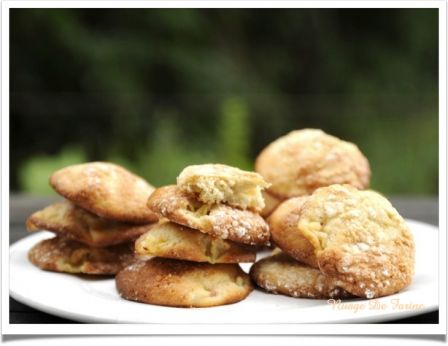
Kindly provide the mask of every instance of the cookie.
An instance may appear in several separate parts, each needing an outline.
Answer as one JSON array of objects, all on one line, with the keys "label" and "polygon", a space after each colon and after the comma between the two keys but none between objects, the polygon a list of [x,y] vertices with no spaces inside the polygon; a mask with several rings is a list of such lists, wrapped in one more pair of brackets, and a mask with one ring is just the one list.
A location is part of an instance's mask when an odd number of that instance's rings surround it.
[{"label": "cookie", "polygon": [[264,207],[264,200],[262,194],[262,190],[269,186],[260,174],[253,172],[244,171],[237,168],[221,164],[205,164],[201,165],[194,165],[186,167],[177,178],[177,185],[182,192],[197,199],[204,204],[227,204],[231,206],[243,209],[250,209],[256,212],[260,212]]},{"label": "cookie", "polygon": [[360,189],[364,189],[369,186],[370,174],[370,167],[368,161],[355,144],[341,140],[336,137],[327,134],[320,130],[312,129],[295,130],[269,144],[258,156],[255,165],[255,170],[263,176],[267,182],[272,184],[268,189],[269,193],[282,200],[292,197],[309,195],[317,188],[334,184],[350,184]]},{"label": "cookie", "polygon": [[269,242],[269,228],[265,220],[258,214],[248,210],[243,210],[231,207],[223,204],[219,205],[210,205],[204,204],[193,198],[189,197],[174,185],[170,185],[156,189],[148,200],[148,207],[161,218],[166,218],[175,223],[181,224],[218,238],[227,239],[234,242],[252,245],[267,245]]},{"label": "cookie", "polygon": [[157,221],[156,215],[146,208],[146,202],[150,194],[153,192],[154,188],[143,179],[133,174],[120,166],[111,163],[99,162],[92,162],[83,164],[69,166],[53,173],[50,178],[50,185],[61,195],[75,204],[101,217],[122,222],[139,223],[143,224]]},{"label": "cookie", "polygon": [[267,191],[263,191],[262,193],[265,204],[265,206],[261,212],[260,213],[261,216],[265,218],[272,214],[272,213],[278,206],[282,201],[268,192]]},{"label": "cookie", "polygon": [[299,232],[298,225],[299,217],[302,206],[306,201],[308,197],[295,197],[287,200],[280,204],[267,220],[270,228],[271,238],[272,242],[274,243],[286,253],[295,259],[299,261],[314,267],[318,267],[318,265],[314,253],[314,249],[307,239]]},{"label": "cookie", "polygon": [[156,257],[146,261],[138,262],[122,270],[116,277],[116,288],[122,298],[149,304],[179,307],[209,307],[235,303],[244,299],[249,295],[253,288],[249,276],[236,264],[212,264],[175,260]]},{"label": "cookie", "polygon": [[41,210],[34,213],[27,219],[26,226],[29,231],[48,230],[60,235],[83,243],[93,247],[104,247],[132,241],[134,241],[142,234],[150,230],[153,224],[139,225],[119,222],[102,218],[95,215],[79,207],[68,201],[62,201],[51,205]]},{"label": "cookie", "polygon": [[406,223],[386,198],[373,191],[362,191],[348,185],[334,185],[316,190],[301,207],[298,225],[298,230],[308,241],[314,252],[315,260],[322,273],[335,279],[338,285],[354,295],[367,298],[372,298],[390,295],[403,289],[411,283],[414,272],[415,248],[413,237]]},{"label": "cookie", "polygon": [[283,253],[278,254],[265,258],[257,262],[251,267],[250,276],[258,286],[269,292],[277,294],[281,294],[299,298],[327,299],[331,298],[336,299],[341,299],[353,296],[337,285],[335,279],[323,275],[319,270],[303,264],[295,260]]},{"label": "cookie", "polygon": [[137,254],[142,255],[150,255],[160,257],[192,261],[196,262],[225,263],[255,262],[256,257],[256,248],[243,245],[219,238],[216,238],[193,229],[170,222],[161,222],[153,227],[150,231],[141,236],[135,243],[135,249]]},{"label": "cookie", "polygon": [[92,248],[78,242],[62,237],[56,237],[44,240],[33,246],[28,253],[28,257],[31,263],[44,270],[77,274],[114,275],[122,269],[136,261],[133,251],[133,243],[128,243],[102,248]]}]

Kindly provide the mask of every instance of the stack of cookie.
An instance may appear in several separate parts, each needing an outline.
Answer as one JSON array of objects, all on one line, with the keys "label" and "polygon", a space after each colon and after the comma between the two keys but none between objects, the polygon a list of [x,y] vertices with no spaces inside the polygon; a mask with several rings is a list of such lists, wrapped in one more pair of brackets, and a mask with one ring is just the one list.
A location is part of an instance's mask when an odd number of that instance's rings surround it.
[{"label": "stack of cookie", "polygon": [[239,266],[238,262],[255,262],[257,247],[268,244],[270,237],[268,225],[259,213],[264,207],[262,192],[268,185],[259,174],[240,170],[226,165],[208,164],[186,167],[177,178],[177,184],[156,189],[148,200],[148,208],[160,217],[160,222],[137,240],[135,246],[137,254],[157,256],[149,260],[132,265],[119,273],[116,278],[117,289],[122,297],[150,304],[190,307],[200,307],[230,304],[244,299],[252,290],[250,279]]},{"label": "stack of cookie", "polygon": [[252,267],[250,273],[256,284],[269,292],[308,298],[343,298],[351,296],[371,298],[392,294],[406,287],[411,281],[414,268],[414,245],[411,233],[401,216],[384,197],[375,192],[367,190],[371,173],[368,161],[355,144],[341,140],[316,129],[305,129],[293,131],[269,144],[256,159],[255,168],[271,185],[265,194],[266,206],[262,213],[268,219],[272,241],[278,248],[275,255],[261,260]]},{"label": "stack of cookie", "polygon": [[133,247],[134,241],[150,229],[159,218],[146,207],[146,202],[154,188],[144,180],[121,167],[110,163],[94,162],[70,166],[55,172],[50,179],[50,184],[65,200],[51,205],[31,215],[25,223],[29,231],[47,230],[55,233],[56,237],[39,242],[29,252],[28,257],[31,262],[42,269],[61,272],[74,273],[113,275],[136,260]]},{"label": "stack of cookie", "polygon": [[395,293],[410,285],[414,271],[414,257],[415,247],[412,235],[403,219],[385,197],[375,192],[367,190],[359,190],[353,186],[337,184],[317,189],[311,196],[292,198],[282,203],[272,214],[268,220],[273,241],[284,252],[264,259],[252,266],[250,273],[256,284],[269,292],[307,298],[342,298],[353,296],[371,299]]}]

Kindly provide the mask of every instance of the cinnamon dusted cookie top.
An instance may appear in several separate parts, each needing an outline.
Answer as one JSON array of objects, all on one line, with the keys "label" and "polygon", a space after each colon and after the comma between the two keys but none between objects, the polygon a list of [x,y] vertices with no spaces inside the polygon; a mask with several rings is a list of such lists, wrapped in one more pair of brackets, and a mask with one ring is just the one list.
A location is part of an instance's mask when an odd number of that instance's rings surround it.
[{"label": "cinnamon dusted cookie top", "polygon": [[150,194],[153,192],[154,188],[143,179],[115,164],[103,162],[92,162],[83,164],[69,166],[53,173],[50,178],[50,185],[61,195],[75,204],[99,216],[113,220],[125,222],[138,223],[148,223],[157,221],[156,215],[146,208],[146,202]]},{"label": "cinnamon dusted cookie top", "polygon": [[184,169],[177,178],[177,185],[181,191],[205,204],[220,204],[224,203],[237,208],[248,209],[259,212],[263,209],[265,205],[262,194],[262,190],[269,186],[260,174],[253,172],[246,171],[233,167],[221,164],[203,164],[189,166]]},{"label": "cinnamon dusted cookie top", "polygon": [[28,258],[33,264],[42,269],[52,271],[79,274],[112,275],[116,274],[123,268],[133,263],[138,259],[134,255],[132,243],[128,243],[102,248],[92,248],[81,243],[62,237],[57,237],[41,241],[31,248],[28,254]]},{"label": "cinnamon dusted cookie top", "polygon": [[336,284],[336,280],[323,274],[319,270],[296,261],[284,253],[279,253],[256,262],[251,268],[250,275],[257,285],[269,292],[277,294],[278,293],[294,297],[303,298],[325,299],[332,298],[347,298],[353,296]]},{"label": "cinnamon dusted cookie top", "polygon": [[246,298],[253,289],[249,276],[236,264],[218,264],[200,263],[155,257],[147,261],[138,262],[122,270],[116,277],[116,288],[122,298],[149,304],[179,307],[209,307],[235,303]]},{"label": "cinnamon dusted cookie top", "polygon": [[304,129],[290,132],[271,143],[258,155],[255,165],[255,170],[263,176],[267,182],[273,184],[268,188],[268,192],[280,199],[284,199],[311,194],[317,188],[334,184],[350,184],[360,189],[368,188],[371,173],[368,161],[355,144],[341,140],[316,129]]},{"label": "cinnamon dusted cookie top", "polygon": [[157,188],[148,200],[148,207],[161,218],[166,218],[175,223],[181,224],[208,234],[212,236],[240,243],[252,245],[267,245],[269,242],[269,227],[263,218],[258,214],[248,210],[242,210],[225,205],[212,205],[204,204],[193,198],[187,195],[174,185]]},{"label": "cinnamon dusted cookie top", "polygon": [[61,202],[55,203],[41,210],[34,213],[27,219],[26,226],[29,231],[48,230],[60,235],[83,243],[93,247],[103,247],[136,240],[142,234],[150,230],[154,224],[139,225],[119,222],[99,217],[66,200]]},{"label": "cinnamon dusted cookie top", "polygon": [[404,220],[392,206],[388,200],[374,191],[362,191],[348,185],[334,185],[316,190],[303,205],[300,211],[298,229],[301,235],[305,237],[314,250],[315,260],[322,273],[335,279],[340,287],[357,296],[371,298],[393,294],[408,286],[411,282],[414,272],[414,260],[415,247],[412,235]]},{"label": "cinnamon dusted cookie top", "polygon": [[214,237],[196,230],[170,222],[161,222],[140,237],[135,243],[136,253],[140,255],[150,255],[160,257],[177,259],[198,262],[221,263],[231,263],[254,262],[256,257],[256,248]]}]

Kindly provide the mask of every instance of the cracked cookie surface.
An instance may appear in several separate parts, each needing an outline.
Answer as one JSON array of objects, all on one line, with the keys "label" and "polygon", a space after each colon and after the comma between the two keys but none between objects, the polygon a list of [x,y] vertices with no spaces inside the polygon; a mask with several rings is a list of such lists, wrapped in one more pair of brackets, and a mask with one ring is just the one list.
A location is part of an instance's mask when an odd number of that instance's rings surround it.
[{"label": "cracked cookie surface", "polygon": [[179,307],[209,307],[235,303],[244,299],[250,294],[253,289],[249,276],[236,264],[218,264],[200,263],[155,257],[147,261],[137,262],[121,271],[116,277],[116,287],[121,297],[131,300],[149,304]]},{"label": "cracked cookie surface", "polygon": [[370,177],[370,167],[368,161],[355,144],[347,142],[316,129],[304,129],[293,131],[269,144],[257,157],[255,165],[255,171],[261,174],[267,182],[273,184],[266,190],[271,194],[282,200],[292,197],[309,195],[317,188],[334,184],[350,184],[360,189],[368,188]]},{"label": "cracked cookie surface", "polygon": [[50,178],[50,185],[61,195],[75,204],[99,216],[109,219],[118,221],[143,224],[157,221],[157,216],[146,207],[146,200],[155,189],[142,178],[115,164],[103,162],[92,162],[88,163],[68,166],[53,173]]},{"label": "cracked cookie surface", "polygon": [[319,270],[298,262],[293,259],[284,253],[278,253],[278,254],[265,258],[257,262],[251,267],[250,274],[255,283],[266,291],[277,294],[282,294],[298,298],[314,298],[312,299],[345,298],[353,296],[337,285],[335,280],[322,274]]},{"label": "cracked cookie surface", "polygon": [[369,298],[373,298],[393,294],[405,288],[411,283],[414,272],[415,252],[415,247],[412,234],[403,219],[386,198],[373,191],[362,191],[348,185],[333,185],[316,190],[308,199],[301,208],[298,224],[298,230],[306,238],[313,249],[316,262],[319,268],[325,275],[333,277],[342,288],[357,296]]}]

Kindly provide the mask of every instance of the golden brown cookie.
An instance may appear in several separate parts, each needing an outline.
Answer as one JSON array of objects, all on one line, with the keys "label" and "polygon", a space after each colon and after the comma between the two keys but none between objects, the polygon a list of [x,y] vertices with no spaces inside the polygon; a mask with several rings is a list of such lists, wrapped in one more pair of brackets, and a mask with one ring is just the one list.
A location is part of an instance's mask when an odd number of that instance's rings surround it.
[{"label": "golden brown cookie", "polygon": [[258,156],[255,165],[255,170],[263,176],[265,180],[272,184],[268,192],[280,199],[307,195],[312,193],[317,188],[334,184],[350,184],[360,189],[368,188],[370,177],[370,167],[366,158],[354,144],[341,140],[336,137],[327,134],[320,130],[312,129],[295,130],[269,144]]},{"label": "golden brown cookie", "polygon": [[260,174],[253,172],[244,171],[237,168],[221,164],[204,164],[202,165],[194,165],[186,167],[177,178],[177,185],[181,191],[205,204],[227,204],[231,206],[243,209],[250,209],[256,212],[260,212],[264,207],[264,200],[262,194],[262,190],[269,186]]},{"label": "golden brown cookie", "polygon": [[142,234],[150,230],[153,224],[139,225],[119,222],[102,218],[95,215],[79,207],[68,201],[63,201],[51,205],[41,210],[34,213],[27,219],[26,226],[29,231],[48,230],[60,235],[83,243],[93,247],[103,247],[136,240]]},{"label": "golden brown cookie", "polygon": [[278,254],[265,258],[255,263],[251,268],[250,275],[257,285],[269,292],[282,294],[294,297],[319,299],[338,298],[347,298],[353,296],[337,285],[335,280],[322,274],[319,270],[303,264],[295,260],[283,253]]},{"label": "golden brown cookie", "polygon": [[133,243],[128,243],[102,248],[92,248],[78,242],[59,236],[41,241],[31,248],[28,254],[28,258],[33,264],[42,269],[52,271],[70,273],[77,273],[103,275],[113,275],[119,272],[120,270],[136,261],[136,257],[133,252]]},{"label": "golden brown cookie", "polygon": [[116,286],[119,293],[123,298],[149,304],[182,307],[208,307],[235,303],[247,297],[253,289],[249,276],[236,264],[218,264],[200,263],[155,257],[147,261],[138,262],[122,270],[116,277]]},{"label": "golden brown cookie", "polygon": [[200,202],[193,198],[189,197],[182,192],[174,184],[156,189],[150,197],[148,201],[148,207],[161,218],[164,217],[175,223],[181,224],[218,238],[227,239],[239,243],[254,245],[267,245],[269,242],[269,228],[266,222],[260,215],[248,210],[242,210],[225,205],[207,205]]},{"label": "golden brown cookie", "polygon": [[263,191],[263,197],[265,202],[265,206],[261,212],[260,211],[260,215],[266,218],[270,215],[271,215],[273,211],[277,208],[282,201],[282,200],[272,195],[268,192],[267,191]]},{"label": "golden brown cookie", "polygon": [[338,285],[356,296],[372,298],[393,294],[408,286],[411,282],[414,272],[414,255],[415,249],[412,234],[403,219],[386,198],[373,191],[362,191],[348,185],[334,185],[316,190],[301,208],[298,226],[298,230],[308,241],[314,252],[316,262],[322,273],[335,279]]},{"label": "golden brown cookie", "polygon": [[254,262],[256,258],[256,248],[236,243],[226,240],[220,238],[216,238],[193,229],[170,222],[161,222],[139,238],[135,243],[136,253],[140,255],[150,255],[160,257],[192,261],[197,262],[226,263]]},{"label": "golden brown cookie", "polygon": [[61,195],[75,204],[97,215],[105,218],[123,222],[140,223],[149,223],[157,221],[156,215],[146,208],[146,202],[150,194],[153,192],[154,188],[143,179],[133,174],[120,166],[111,163],[101,162],[92,162],[90,163],[72,165],[57,171],[50,176],[50,185]]},{"label": "golden brown cookie", "polygon": [[268,219],[272,241],[287,254],[299,261],[314,267],[318,267],[313,247],[303,235],[298,231],[298,222],[301,208],[306,201],[308,197],[295,197],[287,200],[278,206]]}]

